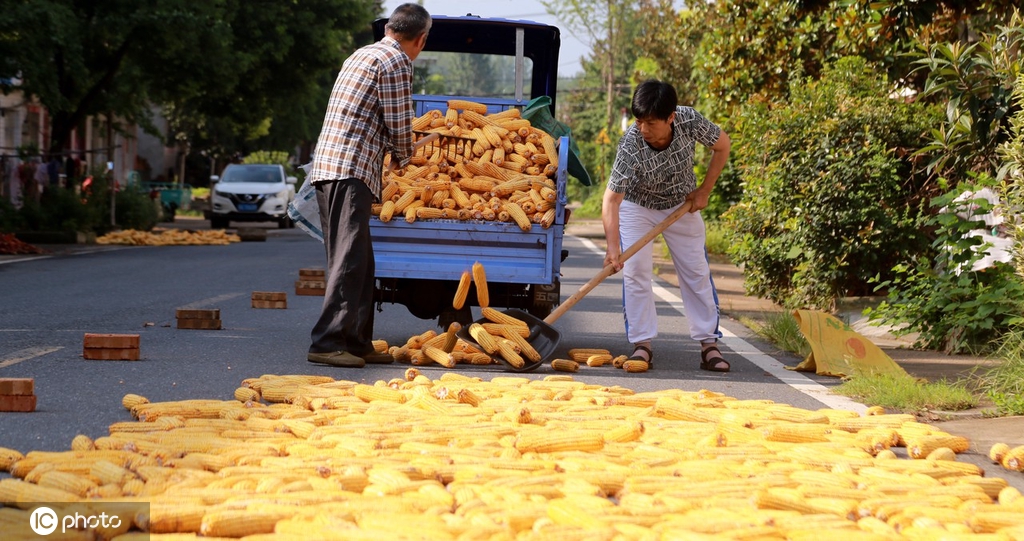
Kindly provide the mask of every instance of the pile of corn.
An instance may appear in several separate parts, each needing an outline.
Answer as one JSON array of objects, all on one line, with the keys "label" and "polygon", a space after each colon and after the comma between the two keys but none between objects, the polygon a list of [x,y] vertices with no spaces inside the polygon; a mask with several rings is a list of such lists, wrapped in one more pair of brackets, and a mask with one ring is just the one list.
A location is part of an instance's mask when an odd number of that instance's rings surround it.
[{"label": "pile of corn", "polygon": [[170,229],[159,232],[152,232],[133,230],[116,231],[104,235],[96,239],[96,244],[148,246],[186,245],[225,245],[242,240],[236,235],[227,233],[223,230],[208,230],[194,231]]},{"label": "pile of corn", "polygon": [[[149,501],[120,530],[103,532],[103,537],[129,541],[127,529],[149,531],[153,540],[188,538],[173,533],[256,540],[313,539],[549,540],[816,539],[1024,539],[1024,497],[1003,479],[983,476],[981,468],[955,460],[969,442],[901,414],[864,415],[831,409],[812,411],[764,400],[740,400],[709,391],[635,392],[619,386],[590,385],[559,374],[538,380],[497,376],[488,382],[451,372],[432,380],[410,367],[403,378],[368,385],[318,376],[267,376],[245,380],[232,401],[195,400],[155,403],[131,394],[122,401],[138,421],[114,422],[105,438],[75,437],[71,451],[19,453],[0,449],[0,467],[15,478],[0,480],[0,502]],[[0,508],[0,529],[14,536],[28,530],[28,510]],[[899,458],[893,448],[902,446],[912,459]]]},{"label": "pile of corn", "polygon": [[464,100],[449,100],[447,111],[431,110],[413,121],[413,129],[421,133],[436,133],[442,137],[435,143],[421,145],[407,167],[390,171],[386,168],[382,181],[382,203],[373,207],[373,213],[386,223],[396,216],[403,216],[407,222],[426,219],[513,221],[526,232],[536,223],[546,228],[554,223],[557,194],[555,183],[550,179],[557,173],[558,155],[554,140],[549,134],[532,126],[529,120],[520,118],[520,110],[512,109],[488,115],[486,105]]}]

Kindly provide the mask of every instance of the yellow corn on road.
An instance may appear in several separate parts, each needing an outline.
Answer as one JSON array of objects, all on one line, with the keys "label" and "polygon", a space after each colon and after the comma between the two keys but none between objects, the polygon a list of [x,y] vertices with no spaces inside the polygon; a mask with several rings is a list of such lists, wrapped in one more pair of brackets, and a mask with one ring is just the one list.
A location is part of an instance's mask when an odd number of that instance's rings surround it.
[{"label": "yellow corn on road", "polygon": [[[0,501],[15,503],[0,510],[0,528],[15,533],[27,529],[29,502],[149,502],[149,510],[131,518],[132,533],[114,532],[106,537],[126,541],[146,531],[156,540],[206,537],[262,539],[629,539],[1023,539],[1024,497],[997,474],[955,459],[965,442],[904,415],[867,415],[835,410],[810,411],[765,400],[741,400],[709,391],[635,392],[625,387],[584,384],[568,375],[553,375],[541,380],[502,376],[487,381],[450,372],[433,381],[410,367],[403,378],[366,384],[320,376],[264,376],[243,381],[233,400],[150,402],[133,394],[122,401],[135,420],[111,424],[109,436],[75,438],[68,452],[19,452],[0,448],[0,468],[13,476],[0,481]],[[930,458],[901,459],[892,449],[902,445]]]},{"label": "yellow corn on road", "polygon": [[106,234],[96,239],[96,244],[127,245],[146,245],[155,246],[178,245],[225,245],[235,242],[240,242],[240,237],[236,235],[227,233],[223,230],[213,230],[191,231],[171,229],[160,232],[154,232],[131,230],[117,231]]}]

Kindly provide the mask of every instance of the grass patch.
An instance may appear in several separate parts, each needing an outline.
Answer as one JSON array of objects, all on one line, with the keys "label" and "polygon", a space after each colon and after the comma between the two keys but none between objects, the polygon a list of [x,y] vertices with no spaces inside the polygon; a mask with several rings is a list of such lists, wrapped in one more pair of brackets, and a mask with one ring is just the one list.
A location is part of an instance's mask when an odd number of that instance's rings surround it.
[{"label": "grass patch", "polygon": [[865,374],[851,377],[833,390],[834,393],[854,398],[869,406],[881,406],[887,409],[907,413],[912,413],[932,410],[955,411],[976,407],[980,401],[963,385],[958,383],[938,382],[934,383],[922,382],[908,375],[876,374]]},{"label": "grass patch", "polygon": [[762,338],[770,342],[780,349],[794,354],[802,358],[810,354],[811,350],[810,346],[804,337],[794,316],[788,311],[780,312],[763,312],[760,321],[741,316],[740,321]]},{"label": "grass patch", "polygon": [[1024,326],[1018,326],[1005,333],[999,343],[995,356],[1001,360],[1000,365],[990,368],[980,368],[975,370],[974,375],[978,380],[978,384],[994,404],[1001,415],[1024,415]]}]

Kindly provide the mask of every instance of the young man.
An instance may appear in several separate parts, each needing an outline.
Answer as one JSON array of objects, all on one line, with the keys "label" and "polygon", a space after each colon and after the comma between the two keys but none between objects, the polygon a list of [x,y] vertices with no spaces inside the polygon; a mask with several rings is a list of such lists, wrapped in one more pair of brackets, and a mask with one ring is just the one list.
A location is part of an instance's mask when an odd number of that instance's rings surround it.
[{"label": "young man", "polygon": [[413,62],[424,47],[431,25],[430,14],[421,6],[407,2],[395,9],[385,26],[385,37],[378,42],[361,48],[346,60],[336,80],[328,106],[310,174],[310,182],[315,186],[327,257],[326,292],[321,315],[311,333],[312,342],[306,359],[311,362],[346,367],[362,367],[366,363],[393,363],[392,355],[375,353],[372,344],[373,320],[374,260],[369,227],[372,203],[380,199],[383,162],[386,153],[391,152],[393,162],[404,167],[413,153],[412,121],[413,117],[412,90]]},{"label": "young man", "polygon": [[[707,206],[710,194],[728,158],[731,144],[727,134],[692,108],[678,105],[675,89],[669,84],[654,80],[641,83],[634,92],[631,109],[636,122],[629,127],[620,141],[612,172],[603,200],[602,219],[607,241],[605,265],[613,264],[624,273],[624,310],[627,339],[635,346],[631,359],[653,363],[652,341],[657,335],[657,317],[652,285],[653,261],[650,243],[625,262],[618,261],[621,253],[687,201],[691,203],[691,210],[662,233],[677,274],[691,337],[701,343],[701,369],[727,373],[731,367],[715,344],[720,336],[717,297],[711,277],[705,249],[705,228],[699,211]],[[699,142],[713,151],[704,180],[697,186],[693,163],[695,146]]]}]

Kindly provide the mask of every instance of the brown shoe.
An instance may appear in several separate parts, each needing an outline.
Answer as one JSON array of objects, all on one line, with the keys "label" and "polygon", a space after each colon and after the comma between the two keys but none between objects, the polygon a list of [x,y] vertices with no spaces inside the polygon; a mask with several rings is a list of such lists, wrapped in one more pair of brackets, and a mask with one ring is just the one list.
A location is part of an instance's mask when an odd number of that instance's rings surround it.
[{"label": "brown shoe", "polygon": [[362,356],[362,358],[366,364],[388,364],[393,363],[395,359],[392,354],[388,353],[381,353],[373,352]]},{"label": "brown shoe", "polygon": [[341,351],[334,351],[336,352],[316,353],[311,352],[307,354],[307,360],[312,363],[323,364],[340,367],[355,367],[360,368],[365,365],[364,359],[347,352]]}]

